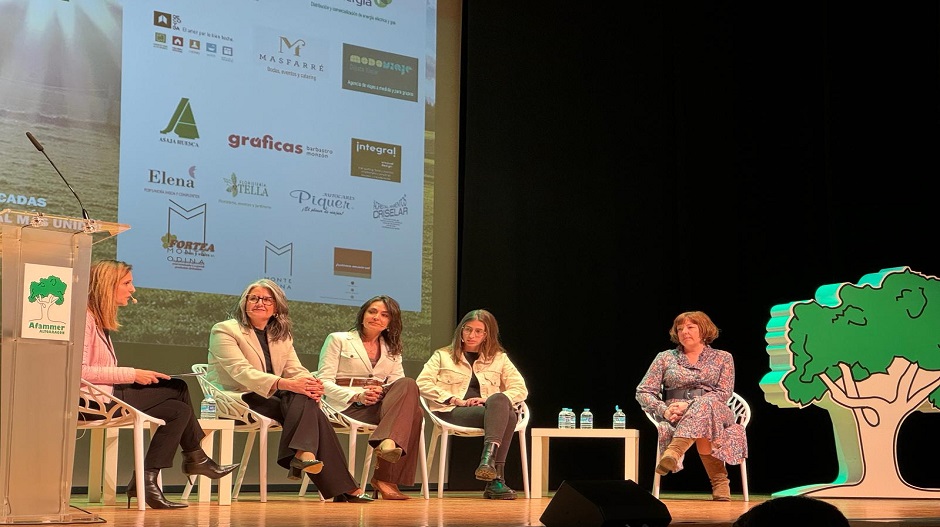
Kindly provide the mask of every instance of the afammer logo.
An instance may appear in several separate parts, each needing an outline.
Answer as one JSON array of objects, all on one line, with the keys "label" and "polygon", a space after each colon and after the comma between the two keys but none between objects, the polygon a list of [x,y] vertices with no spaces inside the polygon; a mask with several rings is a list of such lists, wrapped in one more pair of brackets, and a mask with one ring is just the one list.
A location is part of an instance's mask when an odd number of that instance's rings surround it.
[{"label": "afammer logo", "polygon": [[[182,139],[194,140],[199,138],[199,135],[192,109],[188,98],[181,98],[179,103],[165,129],[160,131],[161,134],[166,134],[172,131]],[[198,144],[190,141],[175,141],[165,137],[162,141],[179,143],[194,146],[198,146]]]}]

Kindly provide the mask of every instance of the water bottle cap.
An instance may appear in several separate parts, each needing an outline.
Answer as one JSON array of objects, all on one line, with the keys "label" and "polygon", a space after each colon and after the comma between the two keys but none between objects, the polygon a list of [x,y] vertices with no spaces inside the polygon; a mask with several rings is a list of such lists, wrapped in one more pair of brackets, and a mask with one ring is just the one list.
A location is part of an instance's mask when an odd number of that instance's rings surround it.
[{"label": "water bottle cap", "polygon": [[615,410],[619,412],[620,410],[620,409],[619,405],[615,405]]}]

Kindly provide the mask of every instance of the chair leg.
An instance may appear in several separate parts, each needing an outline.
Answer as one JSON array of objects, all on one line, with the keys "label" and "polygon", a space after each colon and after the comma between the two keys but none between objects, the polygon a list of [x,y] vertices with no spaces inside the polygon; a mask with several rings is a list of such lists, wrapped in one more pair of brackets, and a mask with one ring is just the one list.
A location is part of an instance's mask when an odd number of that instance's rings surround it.
[{"label": "chair leg", "polygon": [[361,482],[363,490],[365,489],[366,482],[370,481],[370,472],[372,468],[372,459],[374,456],[374,449],[370,444],[366,450],[363,465],[362,471]]},{"label": "chair leg", "polygon": [[[434,461],[438,443],[440,436],[440,429],[435,426],[432,430],[431,438],[429,444],[429,449],[427,453],[427,458],[426,465],[432,466]],[[442,497],[443,489],[441,479],[442,475],[438,477],[438,498]]]},{"label": "chair leg", "polygon": [[258,431],[251,430],[247,435],[242,458],[235,481],[232,496],[232,500],[237,500],[240,489],[244,479],[254,443],[255,437]]},{"label": "chair leg", "polygon": [[[349,430],[348,435],[347,469],[354,480],[356,479],[355,467],[356,465],[356,454],[358,430]],[[360,483],[364,486],[365,482]]]},{"label": "chair leg", "polygon": [[424,424],[422,423],[420,434],[420,440],[419,447],[420,451],[419,470],[421,471],[422,483],[422,491],[424,499],[429,500],[429,480],[427,460],[427,455],[425,441],[425,435]]},{"label": "chair leg", "polygon": [[103,466],[104,460],[104,450],[105,446],[104,433],[106,429],[100,428],[90,430],[90,449],[88,479],[88,499],[89,503],[98,503],[102,501]]},{"label": "chair leg", "polygon": [[144,459],[145,453],[143,437],[143,430],[142,426],[135,426],[133,432],[133,438],[134,448],[136,489],[138,489],[137,504],[137,509],[141,511],[146,511],[146,501],[143,499],[145,486],[144,479]]},{"label": "chair leg", "polygon": [[433,464],[433,459],[436,453],[437,447],[437,442],[439,438],[440,434],[440,430],[435,427],[432,431],[431,439],[430,441],[427,459],[429,464]]},{"label": "chair leg", "polygon": [[747,470],[746,459],[740,463],[741,471],[741,481],[743,493],[743,498],[744,502],[749,502],[749,494],[748,483]]},{"label": "chair leg", "polygon": [[260,495],[260,502],[265,503],[267,500],[267,472],[268,450],[268,429],[264,426],[259,433],[259,446],[260,450],[259,455],[259,473]]},{"label": "chair leg", "polygon": [[304,497],[308,489],[308,486],[310,482],[308,475],[305,471],[301,471],[301,481],[299,493],[298,492],[298,497]]},{"label": "chair leg", "polygon": [[443,498],[447,459],[447,453],[449,434],[448,432],[442,430],[440,437],[439,475],[438,480],[438,497]]},{"label": "chair leg", "polygon": [[[654,474],[652,492],[653,497],[658,499],[660,494],[660,484],[661,476],[654,470]],[[654,463],[654,467],[658,464],[661,457],[661,451],[657,445],[656,456]]]},{"label": "chair leg", "polygon": [[180,498],[181,501],[187,501],[191,493],[193,486],[192,479],[187,478],[187,480]]},{"label": "chair leg", "polygon": [[527,448],[526,441],[525,430],[520,430],[518,434],[519,436],[519,444],[521,459],[524,493],[526,499],[530,499],[529,472]]},{"label": "chair leg", "polygon": [[103,496],[102,503],[106,505],[116,505],[116,497],[120,428],[110,428],[105,430],[104,439],[104,449]]}]

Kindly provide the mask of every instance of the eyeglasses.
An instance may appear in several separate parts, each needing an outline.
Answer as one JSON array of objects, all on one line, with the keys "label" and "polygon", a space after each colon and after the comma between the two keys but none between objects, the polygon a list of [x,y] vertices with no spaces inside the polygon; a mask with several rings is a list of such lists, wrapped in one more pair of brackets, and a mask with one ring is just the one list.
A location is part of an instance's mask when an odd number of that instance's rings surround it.
[{"label": "eyeglasses", "polygon": [[247,295],[246,298],[248,302],[254,304],[260,302],[266,306],[272,306],[274,303],[274,298],[265,296],[264,297],[256,295]]},{"label": "eyeglasses", "polygon": [[465,334],[481,337],[486,335],[486,330],[478,328],[473,328],[468,326],[464,326],[461,331]]}]

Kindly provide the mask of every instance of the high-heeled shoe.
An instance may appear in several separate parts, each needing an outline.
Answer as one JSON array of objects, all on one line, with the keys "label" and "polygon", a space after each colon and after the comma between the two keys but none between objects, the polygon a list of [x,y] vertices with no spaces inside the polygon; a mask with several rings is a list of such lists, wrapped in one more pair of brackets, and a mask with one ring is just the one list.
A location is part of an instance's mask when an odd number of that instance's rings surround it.
[{"label": "high-heeled shoe", "polygon": [[322,461],[314,459],[310,460],[303,460],[294,456],[290,462],[290,467],[296,469],[301,470],[310,474],[317,474],[322,471],[324,466]]},{"label": "high-heeled shoe", "polygon": [[195,479],[190,476],[205,476],[213,480],[218,479],[227,475],[238,468],[239,464],[219,465],[206,454],[201,448],[191,452],[182,452],[183,460],[182,467],[182,471],[193,484]]},{"label": "high-heeled shoe", "polygon": [[406,494],[401,493],[397,485],[393,483],[378,480],[373,477],[370,482],[373,489],[372,499],[377,499],[379,494],[381,494],[381,498],[387,500],[404,500],[411,499]]},{"label": "high-heeled shoe", "polygon": [[[184,508],[189,506],[184,503],[172,502],[166,499],[161,489],[157,483],[159,469],[146,469],[144,472],[144,498],[146,505],[153,509],[163,509]],[[130,502],[131,498],[141,499],[138,495],[136,484],[136,474],[132,473],[131,481],[129,483],[126,490],[127,500],[127,507],[130,508]]]},{"label": "high-heeled shoe", "polygon": [[360,494],[343,493],[335,496],[333,498],[333,502],[365,503],[370,503],[374,501],[374,500],[364,492]]},{"label": "high-heeled shoe", "polygon": [[376,456],[385,461],[392,463],[396,463],[401,457],[403,453],[402,448],[396,446],[394,440],[387,438],[380,442],[380,444],[375,449]]}]

